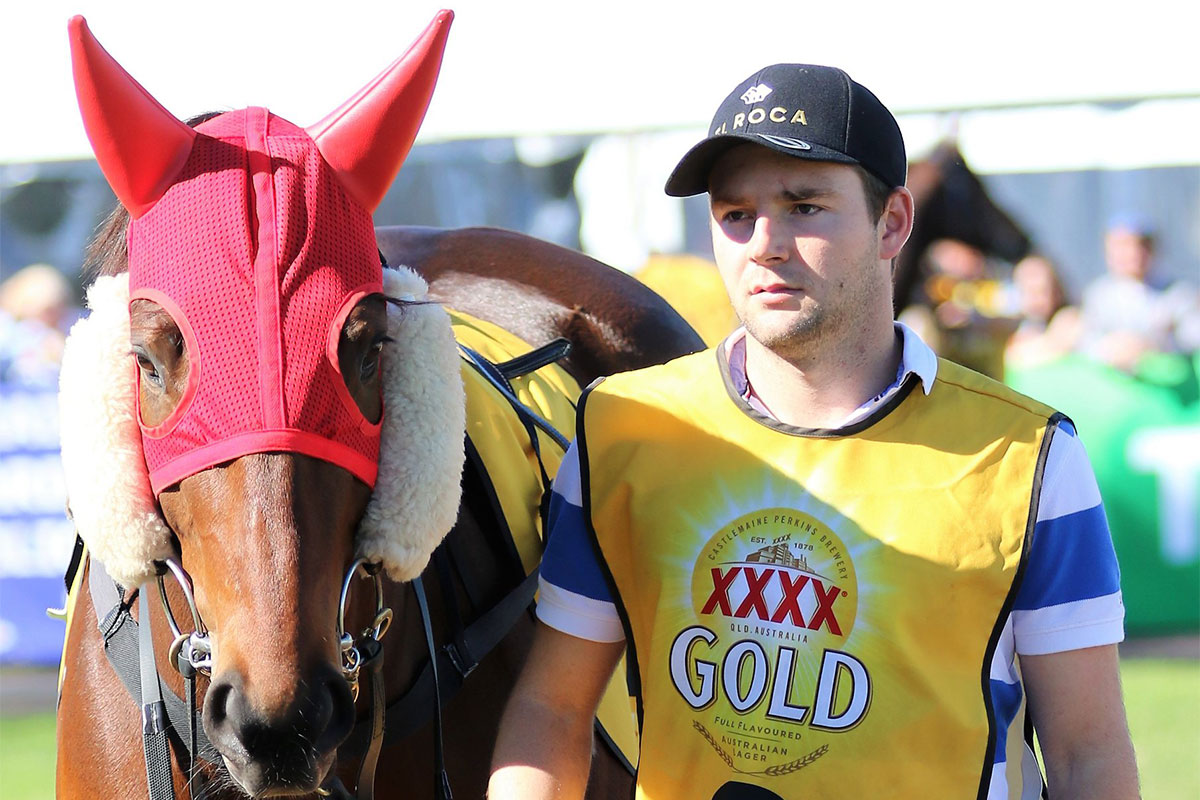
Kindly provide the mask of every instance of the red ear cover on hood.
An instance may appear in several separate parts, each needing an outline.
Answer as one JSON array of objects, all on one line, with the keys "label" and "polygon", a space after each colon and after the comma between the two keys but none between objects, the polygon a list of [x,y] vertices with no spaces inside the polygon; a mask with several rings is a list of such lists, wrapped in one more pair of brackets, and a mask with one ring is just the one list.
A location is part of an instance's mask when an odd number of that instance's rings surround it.
[{"label": "red ear cover on hood", "polygon": [[436,83],[453,15],[452,11],[442,9],[408,51],[335,111],[307,129],[327,163],[338,173],[341,182],[365,208],[373,212],[382,200],[408,154],[427,109]]},{"label": "red ear cover on hood", "polygon": [[75,86],[85,128],[102,171],[120,201],[135,219],[142,216],[157,202],[187,161],[197,133],[165,109],[105,51],[91,33],[83,16],[75,16],[68,23]]}]

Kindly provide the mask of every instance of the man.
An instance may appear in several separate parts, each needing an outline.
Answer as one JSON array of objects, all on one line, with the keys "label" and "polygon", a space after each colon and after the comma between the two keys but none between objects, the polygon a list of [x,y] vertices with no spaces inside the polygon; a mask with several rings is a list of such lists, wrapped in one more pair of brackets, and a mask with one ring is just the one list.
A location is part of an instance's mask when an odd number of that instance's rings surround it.
[{"label": "man", "polygon": [[1154,272],[1155,236],[1153,222],[1141,214],[1121,213],[1110,220],[1104,239],[1104,249],[1107,272],[1092,282],[1085,290],[1081,306],[1083,329],[1082,350],[1093,358],[1130,373],[1136,373],[1142,357],[1156,353],[1180,353],[1187,357],[1200,348],[1200,290],[1184,281],[1167,282]]},{"label": "man", "polygon": [[774,65],[741,82],[716,112],[708,137],[685,155],[666,184],[669,195],[710,194],[714,254],[742,327],[715,349],[593,384],[580,405],[578,436],[556,478],[534,649],[506,712],[493,761],[491,798],[579,797],[586,782],[594,705],[625,646],[641,729],[638,796],[647,798],[1033,798],[1042,786],[1024,718],[1025,693],[1054,798],[1135,798],[1136,772],[1118,684],[1116,644],[1124,634],[1116,561],[1090,467],[1069,422],[1042,405],[934,355],[917,337],[892,321],[891,264],[912,228],[904,145],[894,118],[868,90],[828,66]]}]

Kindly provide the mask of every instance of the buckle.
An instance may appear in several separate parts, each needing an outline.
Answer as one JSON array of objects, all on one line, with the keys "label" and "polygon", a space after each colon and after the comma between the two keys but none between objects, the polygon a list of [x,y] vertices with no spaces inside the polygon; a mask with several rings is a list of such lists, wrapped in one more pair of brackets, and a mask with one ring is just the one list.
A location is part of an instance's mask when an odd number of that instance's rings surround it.
[{"label": "buckle", "polygon": [[467,649],[465,642],[448,642],[443,648],[452,664],[464,681],[478,665],[478,661],[470,657],[468,647]]}]

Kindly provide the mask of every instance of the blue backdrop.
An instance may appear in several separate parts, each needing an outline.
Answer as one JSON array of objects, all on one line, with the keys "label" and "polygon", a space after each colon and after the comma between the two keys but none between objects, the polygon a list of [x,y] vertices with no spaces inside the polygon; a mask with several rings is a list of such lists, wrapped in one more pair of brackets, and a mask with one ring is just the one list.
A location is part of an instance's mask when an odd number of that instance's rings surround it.
[{"label": "blue backdrop", "polygon": [[59,456],[57,394],[53,388],[32,388],[0,383],[0,663],[57,664],[60,655],[65,624],[46,615],[47,607],[61,607],[66,598],[62,577],[69,560],[75,533],[65,514],[66,495]]}]

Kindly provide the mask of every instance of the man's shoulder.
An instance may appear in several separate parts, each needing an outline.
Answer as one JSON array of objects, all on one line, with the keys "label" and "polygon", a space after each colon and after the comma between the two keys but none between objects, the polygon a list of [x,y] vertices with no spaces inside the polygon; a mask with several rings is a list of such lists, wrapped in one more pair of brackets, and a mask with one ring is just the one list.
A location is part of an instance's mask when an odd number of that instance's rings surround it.
[{"label": "man's shoulder", "polygon": [[673,359],[665,363],[614,374],[597,380],[588,387],[587,392],[612,396],[642,395],[675,392],[682,386],[692,384],[711,370],[712,375],[718,374],[719,368],[714,347]]},{"label": "man's shoulder", "polygon": [[970,399],[985,406],[991,406],[998,412],[1006,408],[1018,414],[1026,414],[1043,421],[1059,415],[1055,409],[1035,399],[1023,394],[996,380],[947,359],[939,358],[934,394],[940,389],[943,394],[956,394]]}]

